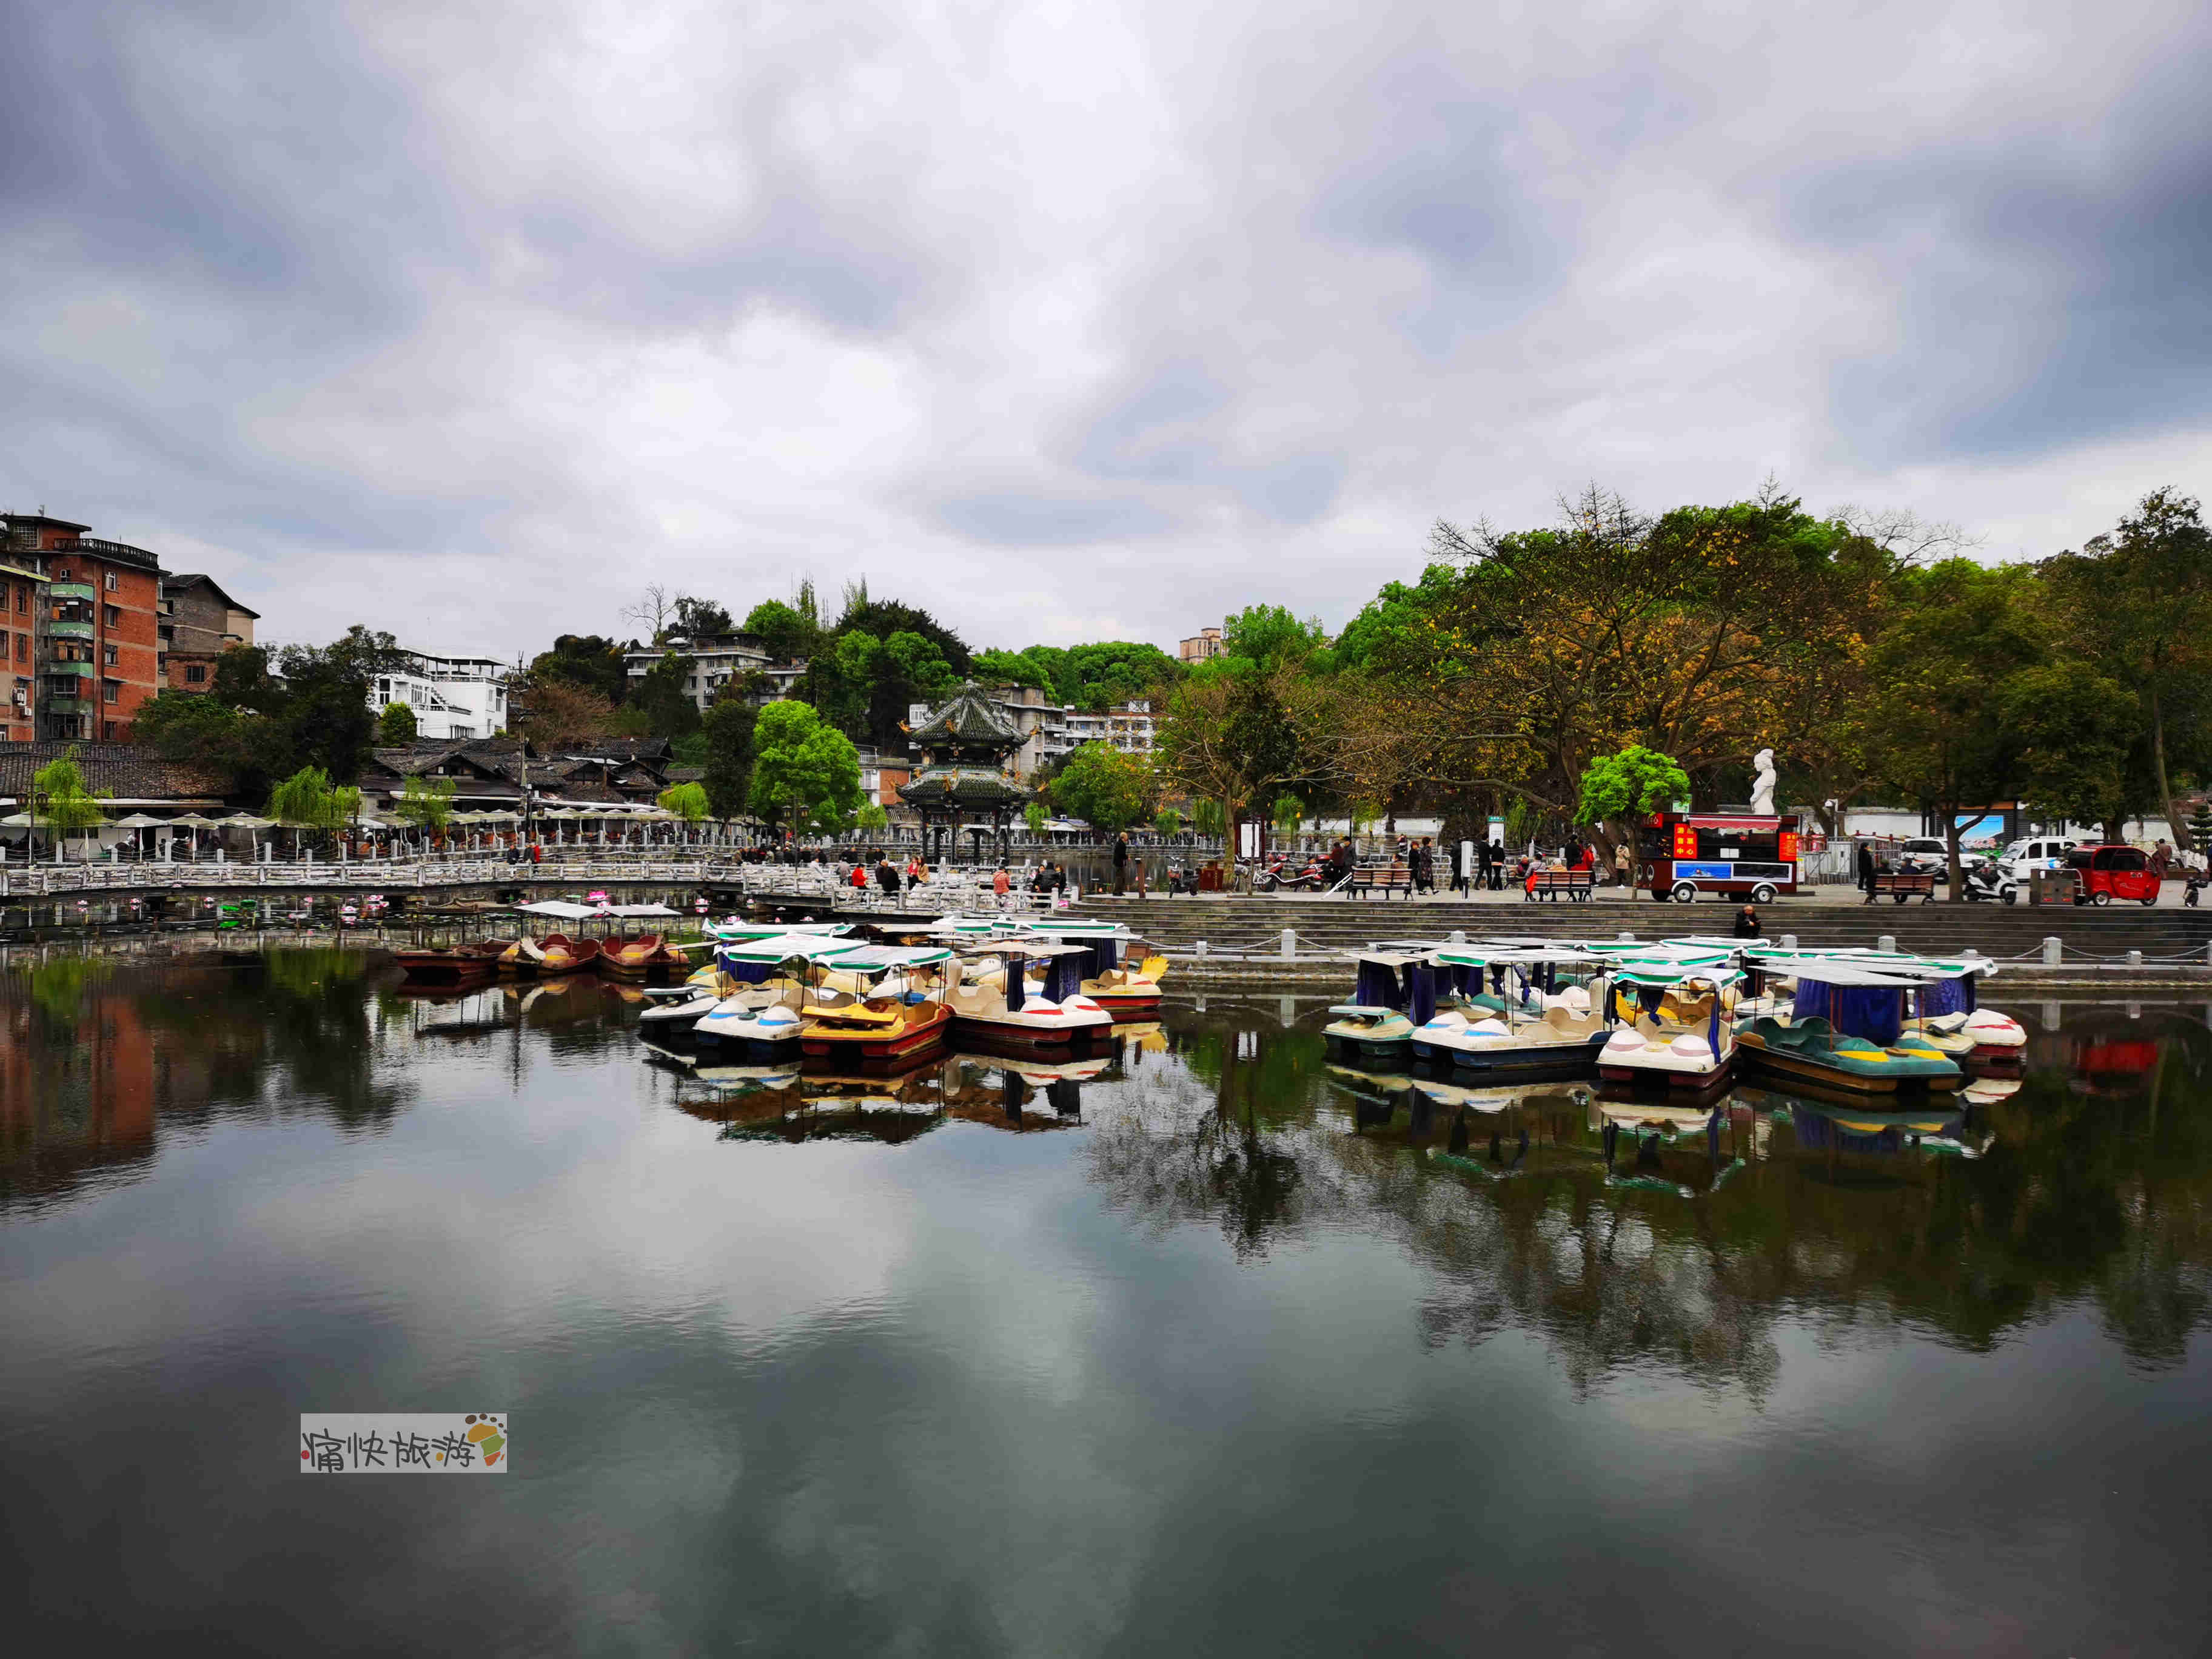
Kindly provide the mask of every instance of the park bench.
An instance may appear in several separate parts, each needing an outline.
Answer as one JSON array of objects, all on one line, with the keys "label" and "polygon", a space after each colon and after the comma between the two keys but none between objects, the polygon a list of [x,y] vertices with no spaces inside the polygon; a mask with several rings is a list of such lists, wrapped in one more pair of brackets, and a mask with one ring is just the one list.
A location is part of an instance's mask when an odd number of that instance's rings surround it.
[{"label": "park bench", "polygon": [[1540,869],[1533,872],[1525,886],[1524,897],[1530,902],[1540,896],[1554,902],[1563,891],[1574,902],[1588,902],[1595,889],[1595,872],[1590,869],[1570,870]]},{"label": "park bench", "polygon": [[1917,894],[1924,904],[1932,902],[1936,878],[1932,872],[1894,871],[1875,872],[1872,878],[1873,884],[1863,902],[1870,904],[1883,896],[1890,896],[1894,903],[1902,905]]},{"label": "park bench", "polygon": [[1413,893],[1413,881],[1409,866],[1402,862],[1380,862],[1357,866],[1344,884],[1348,894],[1356,895],[1364,890],[1381,890],[1386,896],[1394,890],[1401,890],[1410,898]]}]

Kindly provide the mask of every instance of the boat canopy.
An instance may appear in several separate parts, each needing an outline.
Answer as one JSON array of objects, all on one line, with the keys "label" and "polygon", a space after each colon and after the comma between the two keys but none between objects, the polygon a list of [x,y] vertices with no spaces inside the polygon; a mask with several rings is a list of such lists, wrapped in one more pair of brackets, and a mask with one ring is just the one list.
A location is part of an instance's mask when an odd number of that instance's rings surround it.
[{"label": "boat canopy", "polygon": [[904,947],[868,945],[857,947],[834,958],[834,966],[840,970],[874,973],[899,969],[933,966],[954,960],[954,952],[949,949],[933,946]]},{"label": "boat canopy", "polygon": [[850,934],[854,930],[851,924],[836,922],[747,923],[732,921],[708,924],[703,931],[712,938],[727,942],[798,934],[837,937]]},{"label": "boat canopy", "polygon": [[835,959],[842,965],[854,953],[871,948],[860,941],[819,935],[787,933],[754,939],[725,943],[719,952],[725,959],[757,963],[774,963],[799,957],[811,961]]},{"label": "boat canopy", "polygon": [[603,918],[678,917],[682,914],[660,903],[625,906],[583,904],[564,900],[547,900],[514,906],[519,913],[548,916],[573,921]]}]

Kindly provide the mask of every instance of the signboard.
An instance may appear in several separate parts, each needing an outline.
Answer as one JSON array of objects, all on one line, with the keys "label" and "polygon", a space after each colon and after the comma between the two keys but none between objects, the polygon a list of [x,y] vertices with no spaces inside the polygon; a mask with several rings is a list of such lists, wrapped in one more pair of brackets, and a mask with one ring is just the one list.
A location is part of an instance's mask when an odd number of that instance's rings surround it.
[{"label": "signboard", "polygon": [[1255,821],[1247,820],[1239,824],[1239,856],[1247,859],[1256,859],[1259,855],[1260,825]]}]

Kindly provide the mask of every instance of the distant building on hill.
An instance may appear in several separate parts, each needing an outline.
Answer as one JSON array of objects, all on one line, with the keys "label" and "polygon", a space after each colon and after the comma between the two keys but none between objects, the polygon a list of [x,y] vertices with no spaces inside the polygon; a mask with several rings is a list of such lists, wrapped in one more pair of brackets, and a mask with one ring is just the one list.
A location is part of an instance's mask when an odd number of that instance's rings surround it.
[{"label": "distant building on hill", "polygon": [[492,659],[448,657],[409,652],[403,665],[376,678],[370,694],[370,706],[378,712],[395,703],[404,703],[414,710],[418,738],[444,742],[495,737],[507,729],[507,684],[514,670]]},{"label": "distant building on hill", "polygon": [[759,675],[752,700],[758,704],[788,696],[806,670],[805,661],[776,663],[757,635],[738,633],[689,639],[675,638],[662,645],[633,649],[624,653],[628,681],[632,691],[661,659],[672,654],[688,659],[692,665],[686,676],[685,692],[703,714],[724,688],[750,675]]},{"label": "distant building on hill", "polygon": [[1226,648],[1223,629],[1208,627],[1201,629],[1198,635],[1180,641],[1178,654],[1181,660],[1187,664],[1206,661],[1224,654]]}]

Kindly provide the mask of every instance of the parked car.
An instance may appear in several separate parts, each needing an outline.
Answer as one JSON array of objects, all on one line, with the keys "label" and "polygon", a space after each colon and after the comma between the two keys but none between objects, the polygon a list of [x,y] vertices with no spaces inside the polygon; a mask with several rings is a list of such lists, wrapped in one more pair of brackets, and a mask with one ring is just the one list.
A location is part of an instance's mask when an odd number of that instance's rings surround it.
[{"label": "parked car", "polygon": [[1942,880],[1948,875],[1948,851],[1946,841],[1938,837],[1917,837],[1905,841],[1899,849],[1895,860],[1897,868],[1917,873],[1931,873]]},{"label": "parked car", "polygon": [[2156,902],[2160,885],[2160,878],[2150,871],[2148,854],[2132,846],[2112,844],[2075,847],[2068,856],[2069,866],[2077,872],[2078,882],[2075,902],[2105,906],[2118,898],[2149,905]]},{"label": "parked car", "polygon": [[2068,857],[2080,843],[2069,837],[2045,836],[2019,839],[2007,846],[1998,859],[2003,876],[2017,884],[2026,884],[2033,872],[2055,871],[2067,867]]}]

